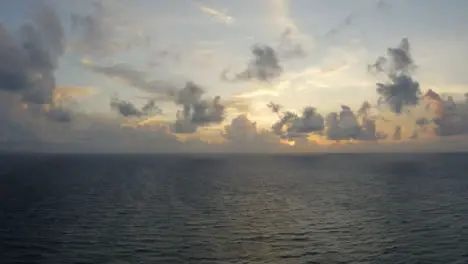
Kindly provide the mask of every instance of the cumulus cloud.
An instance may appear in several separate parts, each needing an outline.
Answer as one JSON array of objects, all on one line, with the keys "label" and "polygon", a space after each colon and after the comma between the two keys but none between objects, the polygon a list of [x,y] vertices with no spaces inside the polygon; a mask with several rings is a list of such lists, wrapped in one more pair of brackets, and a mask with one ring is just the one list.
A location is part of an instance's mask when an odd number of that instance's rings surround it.
[{"label": "cumulus cloud", "polygon": [[221,102],[221,98],[217,96],[212,99],[202,99],[202,95],[206,92],[199,86],[192,82],[187,82],[184,88],[172,94],[175,103],[183,108],[178,111],[176,120],[171,129],[174,133],[187,134],[196,132],[198,127],[221,123],[225,117],[225,106]]},{"label": "cumulus cloud", "polygon": [[232,25],[235,21],[235,19],[231,16],[230,16],[226,13],[209,7],[200,5],[199,8],[202,12],[211,16],[217,20],[227,25]]},{"label": "cumulus cloud", "polygon": [[420,86],[418,82],[414,80],[409,76],[401,75],[403,76],[393,76],[390,78],[390,82],[377,84],[377,92],[380,96],[380,102],[385,102],[389,107],[391,111],[397,114],[401,114],[404,108],[405,107],[418,105],[421,92],[420,94]]},{"label": "cumulus cloud", "polygon": [[429,100],[426,106],[426,110],[435,117],[431,119],[424,117],[417,119],[415,124],[422,128],[426,129],[429,124],[435,124],[434,134],[440,136],[448,136],[459,135],[468,133],[468,101],[455,101],[451,95],[444,99],[441,95],[431,89],[429,89],[423,97]]},{"label": "cumulus cloud", "polygon": [[[87,62],[82,65],[92,71],[110,77],[119,78],[132,86],[141,90],[152,94],[158,98],[152,98],[154,104],[154,100],[172,102],[183,108],[177,112],[175,123],[171,126],[171,132],[184,134],[196,132],[198,127],[221,123],[224,119],[226,106],[221,102],[221,98],[217,96],[212,99],[201,99],[205,92],[202,88],[193,82],[188,81],[182,89],[178,89],[175,85],[170,85],[160,81],[147,81],[145,72],[136,69],[126,64],[119,64],[108,66],[100,66]],[[140,110],[131,103],[127,101],[117,101],[113,100],[112,104],[123,116],[143,116],[145,113],[144,109]],[[229,101],[225,103],[231,108],[242,107],[239,101]]]},{"label": "cumulus cloud", "polygon": [[257,127],[257,123],[249,119],[246,114],[242,114],[232,119],[231,123],[225,126],[223,131],[221,132],[221,136],[226,140],[221,147],[224,151],[245,152],[263,152],[282,151],[287,150],[284,145],[280,143],[278,136],[266,130],[262,130]]},{"label": "cumulus cloud", "polygon": [[376,127],[375,120],[365,115],[363,116],[361,124],[358,121],[355,114],[353,112],[347,105],[341,105],[342,109],[340,113],[333,112],[327,115],[326,120],[326,126],[325,135],[329,140],[333,140],[337,141],[342,140],[348,140],[352,139],[359,140],[375,140],[382,139],[386,137],[385,135],[376,131]]},{"label": "cumulus cloud", "polygon": [[234,77],[230,78],[227,76],[228,72],[227,70],[222,72],[222,79],[226,81],[249,81],[254,80],[262,82],[270,82],[278,77],[282,74],[283,70],[279,63],[276,51],[271,47],[267,45],[254,45],[251,50],[254,58],[250,61],[247,67],[243,72],[237,73]]},{"label": "cumulus cloud", "polygon": [[388,80],[382,83],[377,83],[377,92],[380,96],[379,103],[384,103],[389,106],[390,110],[396,114],[401,114],[405,107],[414,106],[419,103],[421,93],[419,83],[413,79],[412,74],[416,66],[415,65],[410,53],[410,44],[408,38],[403,38],[401,42],[397,48],[388,48],[387,53],[388,58],[381,57],[380,56],[374,64],[369,66],[369,71],[376,73],[384,73]]},{"label": "cumulus cloud", "polygon": [[225,126],[222,135],[225,139],[233,141],[251,141],[255,139],[258,135],[256,122],[251,121],[245,114],[241,114],[233,119],[230,124]]},{"label": "cumulus cloud", "polygon": [[281,114],[279,114],[282,107],[279,105],[272,102],[267,105],[272,111],[274,113],[278,114],[279,118],[277,122],[272,125],[272,130],[274,133],[282,138],[288,139],[304,137],[311,133],[320,133],[324,128],[324,120],[322,116],[318,113],[314,107],[305,107],[301,115],[295,113],[290,111],[286,111]]}]

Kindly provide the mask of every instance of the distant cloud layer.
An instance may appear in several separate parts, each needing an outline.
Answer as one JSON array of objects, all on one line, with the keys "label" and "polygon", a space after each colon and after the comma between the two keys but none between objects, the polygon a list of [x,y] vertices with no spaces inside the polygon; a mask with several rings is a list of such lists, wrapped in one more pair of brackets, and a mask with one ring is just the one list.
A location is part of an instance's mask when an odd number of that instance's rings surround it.
[{"label": "distant cloud layer", "polygon": [[[200,50],[199,41],[187,37],[179,48],[165,42],[173,32],[162,34],[157,23],[146,28],[160,38],[151,39],[147,33],[134,23],[138,18],[127,16],[118,1],[109,2],[97,1],[83,9],[71,10],[70,28],[65,27],[53,6],[37,3],[29,21],[15,30],[0,23],[0,122],[5,128],[0,134],[0,140],[7,146],[9,141],[27,144],[33,149],[45,142],[49,149],[95,150],[108,148],[116,151],[131,150],[209,151],[262,151],[319,149],[321,143],[332,145],[389,141],[410,144],[408,139],[435,138],[468,135],[468,100],[460,100],[461,94],[443,95],[433,89],[421,90],[424,82],[419,73],[426,63],[421,53],[413,53],[413,48],[408,38],[402,38],[398,45],[390,48],[365,69],[365,60],[340,46],[326,47],[334,55],[320,54],[309,45],[312,37],[299,28],[288,10],[288,1],[274,0],[265,5],[275,28],[262,36],[262,41],[250,47],[245,41],[226,40],[203,50],[203,54],[209,53],[214,62],[208,66],[192,58]],[[228,12],[196,1],[191,11],[200,20],[205,14],[221,23],[221,29],[236,36],[242,23],[229,27],[244,18],[230,16]],[[325,35],[329,37],[341,35],[347,28],[357,26],[356,13],[351,13]],[[56,84],[56,75],[60,70],[59,63],[68,63],[67,77],[80,85],[61,86]],[[236,60],[236,55],[222,53],[221,49],[231,44],[250,57]],[[316,99],[312,88],[319,88],[327,94],[335,93],[339,99]],[[377,99],[368,100],[351,98],[361,92],[367,93],[366,87],[370,87]],[[106,113],[91,110],[83,105],[83,100],[98,94],[88,106],[100,109],[104,105]],[[110,79],[117,82],[102,82],[103,89],[99,90],[87,82]],[[387,10],[388,4],[383,1],[376,1],[372,9]],[[269,96],[276,96],[284,105],[272,102],[268,104]],[[177,31],[182,29],[175,25],[161,31]],[[307,97],[293,92],[309,89]],[[223,67],[240,64],[240,68],[234,70]],[[325,109],[327,103],[342,107]],[[201,37],[205,33],[196,31],[193,35]],[[363,57],[370,53],[362,46]],[[154,48],[152,44],[160,44],[166,48]],[[200,140],[205,136],[210,138],[210,143]],[[338,90],[335,86],[344,87],[349,90]],[[359,63],[355,71],[348,70]],[[340,93],[352,93],[346,97]],[[169,65],[168,60],[178,63]]]}]

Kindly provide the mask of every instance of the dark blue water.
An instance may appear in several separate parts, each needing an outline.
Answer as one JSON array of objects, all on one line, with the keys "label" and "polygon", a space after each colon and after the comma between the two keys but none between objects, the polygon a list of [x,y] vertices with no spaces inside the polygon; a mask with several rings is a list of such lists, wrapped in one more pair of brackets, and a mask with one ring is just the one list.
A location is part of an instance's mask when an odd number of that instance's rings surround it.
[{"label": "dark blue water", "polygon": [[468,154],[372,154],[355,155],[347,154],[314,156],[210,156],[92,155],[42,156],[32,155],[0,156],[0,263],[392,263],[468,263]]}]

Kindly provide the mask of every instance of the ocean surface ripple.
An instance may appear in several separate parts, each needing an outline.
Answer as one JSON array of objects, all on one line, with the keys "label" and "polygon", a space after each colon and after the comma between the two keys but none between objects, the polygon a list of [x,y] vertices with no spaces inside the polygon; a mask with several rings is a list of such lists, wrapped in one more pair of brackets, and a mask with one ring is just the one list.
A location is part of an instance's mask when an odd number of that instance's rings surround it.
[{"label": "ocean surface ripple", "polygon": [[222,155],[218,156],[132,155],[2,155],[0,163],[0,263],[301,263],[468,263],[468,154],[335,154],[300,156]]}]

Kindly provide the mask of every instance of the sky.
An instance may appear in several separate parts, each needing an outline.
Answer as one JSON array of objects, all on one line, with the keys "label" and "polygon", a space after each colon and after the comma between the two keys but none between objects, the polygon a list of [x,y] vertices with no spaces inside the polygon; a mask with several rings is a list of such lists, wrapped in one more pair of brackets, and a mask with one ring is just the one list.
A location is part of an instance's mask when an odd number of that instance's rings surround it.
[{"label": "sky", "polygon": [[460,0],[360,0],[352,1],[330,0],[160,0],[81,0],[17,0],[0,2],[0,82],[1,108],[0,121],[5,125],[0,134],[1,150],[88,152],[208,152],[213,151],[230,152],[399,151],[459,151],[466,150],[468,129],[468,108],[465,95],[468,91],[468,77],[465,65],[468,35],[464,26],[468,21],[468,2]]}]

